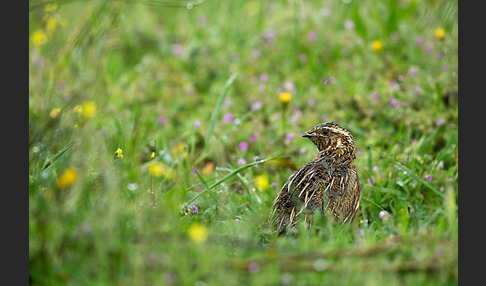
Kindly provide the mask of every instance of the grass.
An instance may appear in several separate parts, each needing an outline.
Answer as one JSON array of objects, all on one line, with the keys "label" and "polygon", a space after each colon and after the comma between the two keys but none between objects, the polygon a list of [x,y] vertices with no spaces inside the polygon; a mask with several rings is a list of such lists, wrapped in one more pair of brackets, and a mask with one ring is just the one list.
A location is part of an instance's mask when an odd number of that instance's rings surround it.
[{"label": "grass", "polygon": [[[184,1],[87,1],[29,2],[29,278],[32,285],[353,285],[458,285],[458,221],[457,217],[458,171],[458,44],[457,1],[219,1],[206,1],[187,6]],[[351,224],[335,226],[316,213],[314,230],[298,225],[298,237],[276,237],[267,223],[274,197],[293,171],[314,157],[316,148],[299,134],[324,121],[335,121],[353,132],[359,153],[356,162],[363,190],[360,216]],[[279,98],[281,91],[293,95],[285,112]],[[381,41],[382,50],[373,50],[372,42]],[[441,39],[434,34],[439,27],[446,33]],[[122,148],[123,158],[117,158],[115,151]],[[243,140],[249,148],[239,147]]]}]

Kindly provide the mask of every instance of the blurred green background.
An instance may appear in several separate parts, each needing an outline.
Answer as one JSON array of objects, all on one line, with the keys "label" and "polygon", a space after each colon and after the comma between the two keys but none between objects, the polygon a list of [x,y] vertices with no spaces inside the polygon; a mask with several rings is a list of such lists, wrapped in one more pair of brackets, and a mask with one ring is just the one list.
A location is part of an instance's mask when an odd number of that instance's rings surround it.
[{"label": "blurred green background", "polygon": [[[458,173],[458,40],[457,1],[160,1],[29,1],[29,278],[32,285],[458,285],[457,181]],[[358,152],[356,163],[363,190],[360,215],[351,225],[335,226],[322,217],[311,232],[298,225],[298,237],[275,237],[274,230],[266,224],[273,200],[291,173],[316,155],[316,148],[299,134],[317,124],[332,120],[353,132]],[[285,91],[292,96],[287,105],[278,99]]]}]

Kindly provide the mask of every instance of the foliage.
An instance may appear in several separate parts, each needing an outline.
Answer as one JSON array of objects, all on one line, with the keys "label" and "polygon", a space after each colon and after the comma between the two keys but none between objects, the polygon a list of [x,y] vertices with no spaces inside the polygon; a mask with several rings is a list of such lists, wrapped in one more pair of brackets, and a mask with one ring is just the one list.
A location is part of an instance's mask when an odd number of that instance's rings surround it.
[{"label": "foliage", "polygon": [[[457,1],[197,1],[29,1],[29,274],[32,285],[96,284],[133,285],[231,285],[266,284],[301,285],[318,284],[345,285],[456,285],[458,277],[457,256],[458,130]],[[313,158],[316,148],[299,134],[315,125],[332,120],[352,131],[358,148],[357,165],[363,191],[360,217],[351,225],[333,225],[317,214],[315,230],[299,224],[297,237],[276,237],[267,223],[274,197],[293,170]],[[278,97],[286,92],[285,103]]]}]

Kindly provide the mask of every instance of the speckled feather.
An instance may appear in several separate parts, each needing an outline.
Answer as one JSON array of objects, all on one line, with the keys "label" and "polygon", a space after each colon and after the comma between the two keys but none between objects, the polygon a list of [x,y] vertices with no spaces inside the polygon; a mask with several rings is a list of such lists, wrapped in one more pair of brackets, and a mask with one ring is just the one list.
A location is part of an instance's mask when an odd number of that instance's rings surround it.
[{"label": "speckled feather", "polygon": [[308,224],[312,223],[312,212],[321,211],[324,216],[327,209],[333,216],[334,221],[343,223],[351,221],[358,211],[361,197],[361,188],[354,161],[356,157],[354,139],[349,131],[334,123],[322,123],[303,133],[301,137],[307,137],[315,144],[319,151],[312,161],[304,165],[293,173],[277,195],[273,205],[272,220],[279,233],[284,231],[289,226],[293,227],[303,215]]}]

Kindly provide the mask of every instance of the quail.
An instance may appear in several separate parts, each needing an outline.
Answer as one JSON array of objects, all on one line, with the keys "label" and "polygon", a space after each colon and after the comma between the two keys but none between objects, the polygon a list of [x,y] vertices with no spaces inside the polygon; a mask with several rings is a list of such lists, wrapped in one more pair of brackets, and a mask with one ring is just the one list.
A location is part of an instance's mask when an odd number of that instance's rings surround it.
[{"label": "quail", "polygon": [[318,154],[312,160],[295,171],[281,189],[273,203],[272,222],[276,228],[278,234],[284,233],[287,228],[292,228],[303,216],[308,225],[312,225],[312,212],[321,211],[323,215],[330,213],[336,223],[350,222],[358,211],[361,197],[361,188],[355,163],[356,153],[354,138],[348,130],[333,122],[328,122],[317,125],[305,132],[300,136],[307,138],[313,142],[318,150]]}]

